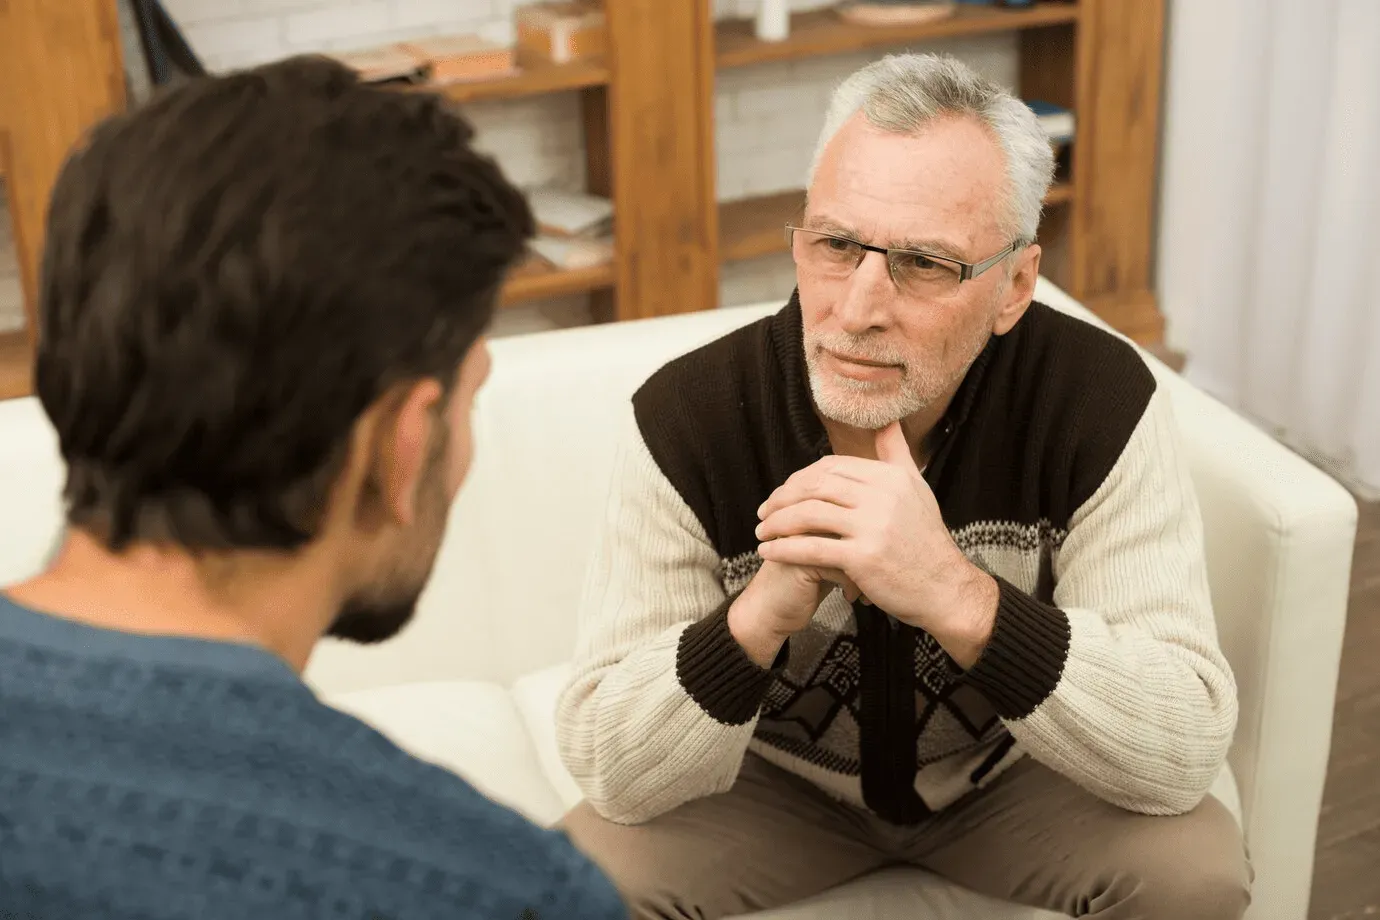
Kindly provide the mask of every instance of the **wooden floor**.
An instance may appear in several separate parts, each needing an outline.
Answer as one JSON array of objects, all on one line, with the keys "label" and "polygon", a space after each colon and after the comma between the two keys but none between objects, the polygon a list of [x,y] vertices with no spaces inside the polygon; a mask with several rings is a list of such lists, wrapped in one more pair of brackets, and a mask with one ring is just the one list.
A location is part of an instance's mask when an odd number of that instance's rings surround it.
[{"label": "wooden floor", "polygon": [[1340,677],[1331,754],[1317,846],[1310,920],[1380,920],[1380,504],[1363,505],[1353,570],[1352,589]]}]

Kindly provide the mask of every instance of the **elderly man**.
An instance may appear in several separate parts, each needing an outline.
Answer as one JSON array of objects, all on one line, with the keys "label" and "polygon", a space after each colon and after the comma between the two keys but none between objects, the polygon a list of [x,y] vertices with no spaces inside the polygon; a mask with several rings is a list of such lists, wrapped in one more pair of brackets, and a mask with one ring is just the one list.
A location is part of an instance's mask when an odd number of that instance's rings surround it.
[{"label": "elderly man", "polygon": [[913,864],[992,896],[1082,917],[1240,918],[1251,880],[1238,827],[1208,790],[1223,764],[1236,720],[1235,682],[1215,640],[1198,513],[1166,395],[1129,345],[1032,300],[1041,257],[1035,230],[1053,169],[1051,149],[1024,104],[951,58],[890,57],[858,72],[836,91],[821,138],[804,215],[788,228],[799,291],[779,313],[667,364],[632,399],[605,542],[591,572],[579,656],[558,711],[561,756],[588,798],[564,822],[577,843],[606,869],[640,916],[712,918],[784,905],[890,864]]}]

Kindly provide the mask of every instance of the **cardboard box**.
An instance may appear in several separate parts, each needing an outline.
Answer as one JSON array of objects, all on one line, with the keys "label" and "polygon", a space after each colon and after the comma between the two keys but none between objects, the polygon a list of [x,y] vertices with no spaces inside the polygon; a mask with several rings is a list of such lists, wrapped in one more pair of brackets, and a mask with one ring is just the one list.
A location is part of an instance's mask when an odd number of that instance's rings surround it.
[{"label": "cardboard box", "polygon": [[522,66],[569,63],[575,61],[602,58],[605,52],[605,18],[602,6],[589,0],[561,0],[561,2],[541,2],[520,7],[515,11],[518,63]]}]

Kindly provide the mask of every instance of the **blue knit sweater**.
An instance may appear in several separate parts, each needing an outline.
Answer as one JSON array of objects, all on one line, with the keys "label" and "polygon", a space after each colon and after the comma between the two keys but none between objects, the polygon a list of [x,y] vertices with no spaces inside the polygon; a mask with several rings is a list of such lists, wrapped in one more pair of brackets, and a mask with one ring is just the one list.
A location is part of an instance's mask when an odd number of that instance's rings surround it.
[{"label": "blue knit sweater", "polygon": [[168,637],[144,637],[93,628],[18,607],[0,596],[0,918],[7,920],[237,920],[319,918],[334,920],[459,920],[598,920],[627,916],[608,880],[559,833],[542,829],[488,800],[456,776],[407,755],[367,725],[323,705],[280,659],[248,645]]}]

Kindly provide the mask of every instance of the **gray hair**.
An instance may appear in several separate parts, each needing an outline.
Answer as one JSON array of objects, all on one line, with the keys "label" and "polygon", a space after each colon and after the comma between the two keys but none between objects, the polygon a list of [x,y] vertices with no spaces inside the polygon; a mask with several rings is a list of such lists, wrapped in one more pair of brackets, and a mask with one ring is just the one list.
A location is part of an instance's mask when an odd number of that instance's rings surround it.
[{"label": "gray hair", "polygon": [[1006,212],[1000,219],[1002,230],[1014,239],[1034,240],[1044,200],[1055,171],[1052,147],[1034,114],[1022,101],[953,57],[930,54],[888,55],[851,75],[834,91],[809,173],[811,184],[826,145],[855,113],[861,110],[870,125],[897,134],[912,134],[934,119],[946,115],[967,115],[975,118],[994,134],[1005,156],[1008,183]]}]

